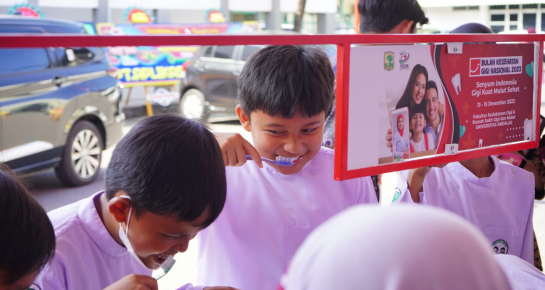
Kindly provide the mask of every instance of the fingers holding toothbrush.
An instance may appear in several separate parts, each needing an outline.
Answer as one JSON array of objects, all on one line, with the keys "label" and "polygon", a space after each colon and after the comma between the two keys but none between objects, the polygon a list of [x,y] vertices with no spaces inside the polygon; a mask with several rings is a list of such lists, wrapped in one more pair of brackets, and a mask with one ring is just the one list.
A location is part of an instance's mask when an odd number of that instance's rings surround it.
[{"label": "fingers holding toothbrush", "polygon": [[263,168],[261,157],[255,148],[246,140],[238,133],[215,133],[216,139],[220,146],[221,150],[223,154],[223,158],[225,166],[234,166],[236,167],[241,166],[246,163],[247,160],[246,155],[250,155],[252,158],[260,168]]}]

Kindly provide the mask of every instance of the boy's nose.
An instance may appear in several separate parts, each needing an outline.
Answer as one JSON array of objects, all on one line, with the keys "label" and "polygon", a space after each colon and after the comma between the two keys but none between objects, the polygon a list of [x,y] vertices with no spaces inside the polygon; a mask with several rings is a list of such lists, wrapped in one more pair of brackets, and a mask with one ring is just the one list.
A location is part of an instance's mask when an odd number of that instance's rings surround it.
[{"label": "boy's nose", "polygon": [[303,149],[303,145],[299,138],[291,138],[287,140],[284,146],[284,150],[289,153],[294,154],[300,153]]},{"label": "boy's nose", "polygon": [[180,253],[186,252],[188,248],[189,240],[184,240],[184,241],[177,244],[174,247],[175,250]]}]

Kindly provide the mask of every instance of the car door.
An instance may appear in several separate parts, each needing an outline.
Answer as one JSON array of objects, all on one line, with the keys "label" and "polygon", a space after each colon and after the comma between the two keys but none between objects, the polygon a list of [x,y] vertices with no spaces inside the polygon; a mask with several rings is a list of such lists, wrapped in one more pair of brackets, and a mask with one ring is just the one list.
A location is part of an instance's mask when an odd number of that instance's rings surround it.
[{"label": "car door", "polygon": [[2,160],[17,172],[23,172],[41,166],[47,167],[60,160],[63,148],[63,140],[58,139],[64,125],[60,122],[60,117],[70,101],[62,88],[67,75],[63,69],[54,67],[54,56],[49,48],[25,48],[23,49],[0,49],[0,99],[2,126],[1,150]]},{"label": "car door", "polygon": [[230,107],[233,100],[233,95],[237,95],[233,88],[233,84],[236,84],[236,77],[233,73],[235,66],[233,58],[235,50],[235,46],[216,46],[212,52],[211,57],[203,56],[200,61],[198,69],[202,71],[201,76],[201,82],[204,87],[204,92],[206,100],[213,106],[224,110],[228,107]]}]

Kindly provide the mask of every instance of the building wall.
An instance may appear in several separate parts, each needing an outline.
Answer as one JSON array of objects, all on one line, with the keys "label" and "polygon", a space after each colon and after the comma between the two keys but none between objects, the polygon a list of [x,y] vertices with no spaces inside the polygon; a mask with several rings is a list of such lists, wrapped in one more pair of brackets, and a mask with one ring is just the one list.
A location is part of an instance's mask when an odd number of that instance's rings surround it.
[{"label": "building wall", "polygon": [[453,7],[431,7],[427,8],[423,8],[425,13],[429,20],[429,24],[424,27],[424,28],[437,30],[441,32],[449,32],[455,28],[461,25],[466,23],[473,22],[481,23],[487,25],[486,19],[481,16],[481,12],[478,10],[454,10]]},{"label": "building wall", "polygon": [[62,8],[44,7],[40,7],[40,11],[48,18],[56,18],[60,19],[77,21],[88,22],[94,22],[93,15],[93,8]]}]

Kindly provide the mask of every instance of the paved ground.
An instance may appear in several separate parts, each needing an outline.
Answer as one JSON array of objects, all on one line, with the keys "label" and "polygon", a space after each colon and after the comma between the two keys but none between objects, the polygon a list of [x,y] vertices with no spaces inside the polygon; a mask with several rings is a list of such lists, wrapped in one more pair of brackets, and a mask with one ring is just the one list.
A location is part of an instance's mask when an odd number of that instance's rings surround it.
[{"label": "paved ground", "polygon": [[[76,188],[66,188],[55,178],[53,170],[49,170],[26,178],[24,180],[40,203],[47,211],[66,205],[87,197],[104,188],[104,175],[105,169],[111,157],[113,147],[103,152],[102,162],[100,174],[96,181],[89,185]],[[196,275],[196,266],[198,249],[196,243],[192,242],[189,249],[186,253],[176,255],[177,263],[168,275],[159,280],[160,289],[176,289],[185,283],[195,283]],[[542,256],[545,257],[545,201],[536,201],[534,208],[534,226],[540,247],[543,252]],[[244,131],[238,122],[228,122],[224,123],[215,123],[210,126],[213,131],[218,132],[238,132],[242,134],[246,137],[250,136],[248,132]],[[392,200],[393,189],[395,185],[396,173],[391,173],[383,176],[383,197],[384,205],[388,205],[388,201]],[[126,121],[124,129],[124,133],[128,132],[132,126],[143,118],[134,118]]]}]

